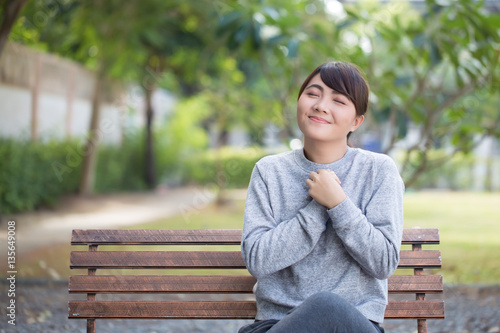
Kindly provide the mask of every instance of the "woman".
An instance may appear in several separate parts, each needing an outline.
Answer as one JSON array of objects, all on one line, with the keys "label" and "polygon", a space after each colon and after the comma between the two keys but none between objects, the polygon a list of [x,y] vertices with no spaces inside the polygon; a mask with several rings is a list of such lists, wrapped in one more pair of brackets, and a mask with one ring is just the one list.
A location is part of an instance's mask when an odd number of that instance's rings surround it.
[{"label": "woman", "polygon": [[397,267],[403,226],[402,201],[404,186],[394,162],[387,156],[349,147],[348,138],[363,122],[367,109],[369,89],[359,70],[354,65],[338,62],[330,62],[317,67],[307,78],[300,89],[297,105],[297,123],[304,136],[304,148],[263,158],[256,164],[250,181],[245,211],[242,245],[242,254],[249,271],[258,281],[254,288],[257,304],[256,322],[240,328],[240,333],[273,332],[385,332],[381,327],[387,302],[387,279]]}]

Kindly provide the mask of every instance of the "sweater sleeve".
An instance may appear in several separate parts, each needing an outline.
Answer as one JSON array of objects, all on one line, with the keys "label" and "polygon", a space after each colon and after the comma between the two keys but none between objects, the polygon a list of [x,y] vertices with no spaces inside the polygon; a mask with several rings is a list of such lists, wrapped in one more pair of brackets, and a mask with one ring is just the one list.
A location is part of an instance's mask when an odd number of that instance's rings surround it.
[{"label": "sweater sleeve", "polygon": [[250,273],[256,278],[260,278],[288,267],[302,259],[310,253],[319,239],[326,226],[328,215],[324,207],[312,199],[306,206],[299,210],[296,216],[286,221],[276,221],[273,216],[270,194],[262,172],[257,165],[253,171],[249,186],[246,203],[241,250],[243,258]]},{"label": "sweater sleeve", "polygon": [[374,178],[373,191],[368,203],[363,212],[348,198],[339,205],[328,211],[335,231],[342,241],[349,254],[357,261],[364,270],[374,277],[380,279],[386,279],[393,274],[398,265],[403,226],[403,201],[404,185],[393,160],[386,160],[380,166]]}]

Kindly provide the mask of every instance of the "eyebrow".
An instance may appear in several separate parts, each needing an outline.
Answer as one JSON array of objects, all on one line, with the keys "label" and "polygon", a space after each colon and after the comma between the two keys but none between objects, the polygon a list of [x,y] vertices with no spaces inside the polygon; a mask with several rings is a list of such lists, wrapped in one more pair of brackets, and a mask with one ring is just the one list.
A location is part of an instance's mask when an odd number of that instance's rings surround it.
[{"label": "eyebrow", "polygon": [[324,91],[323,87],[317,84],[312,84],[310,85],[305,89],[316,88],[323,92]]}]

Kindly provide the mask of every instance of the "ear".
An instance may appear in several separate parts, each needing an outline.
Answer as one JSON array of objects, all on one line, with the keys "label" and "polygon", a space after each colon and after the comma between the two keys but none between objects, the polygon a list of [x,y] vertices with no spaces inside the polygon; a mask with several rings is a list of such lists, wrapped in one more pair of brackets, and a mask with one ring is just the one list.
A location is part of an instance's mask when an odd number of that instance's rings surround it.
[{"label": "ear", "polygon": [[362,116],[357,116],[354,121],[351,128],[351,132],[353,132],[363,123],[364,119],[364,115],[360,115]]}]

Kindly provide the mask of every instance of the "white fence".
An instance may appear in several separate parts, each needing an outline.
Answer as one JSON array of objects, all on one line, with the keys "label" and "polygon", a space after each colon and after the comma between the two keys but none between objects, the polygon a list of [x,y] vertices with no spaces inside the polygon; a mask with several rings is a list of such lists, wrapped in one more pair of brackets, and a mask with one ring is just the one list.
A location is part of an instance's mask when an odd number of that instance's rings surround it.
[{"label": "white fence", "polygon": [[[95,74],[77,63],[54,55],[39,52],[17,44],[9,43],[0,56],[0,137],[31,138],[32,140],[61,139],[68,137],[84,138],[89,128],[92,109],[92,101],[95,83]],[[107,86],[101,94],[102,98],[100,123],[103,142],[114,143],[120,142],[123,135],[125,126],[144,127],[144,101],[140,88],[135,87],[127,89]],[[170,112],[175,102],[174,98],[164,91],[157,90],[153,95],[153,105],[158,117]]]}]

